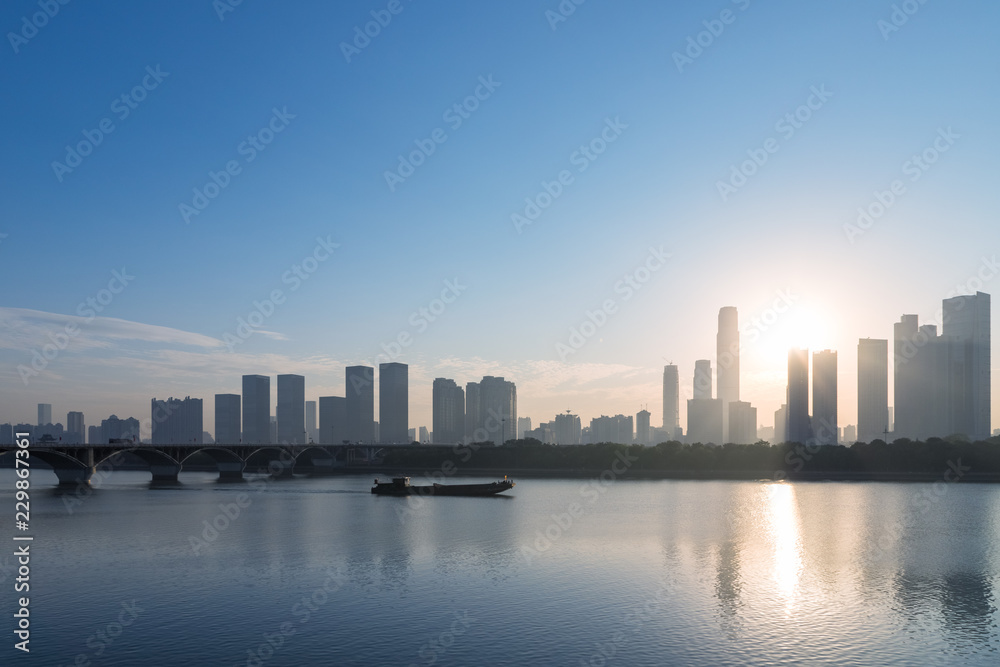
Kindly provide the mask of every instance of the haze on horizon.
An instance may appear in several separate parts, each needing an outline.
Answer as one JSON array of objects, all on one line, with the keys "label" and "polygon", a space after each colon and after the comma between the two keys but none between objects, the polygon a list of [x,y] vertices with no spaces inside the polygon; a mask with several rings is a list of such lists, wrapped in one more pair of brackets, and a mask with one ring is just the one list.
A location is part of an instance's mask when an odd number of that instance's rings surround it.
[{"label": "haze on horizon", "polygon": [[[431,426],[431,383],[436,376],[467,382],[498,374],[517,383],[520,413],[537,423],[569,409],[583,418],[648,409],[659,426],[662,365],[678,364],[683,397],[689,397],[695,359],[715,359],[716,317],[722,306],[736,306],[743,334],[741,392],[765,426],[784,399],[788,347],[838,350],[840,424],[856,424],[856,350],[859,337],[892,339],[892,325],[906,312],[940,325],[941,299],[999,285],[996,162],[999,147],[996,26],[1000,7],[983,0],[922,4],[894,24],[894,2],[795,3],[743,0],[686,6],[588,2],[556,20],[559,3],[415,3],[404,0],[362,48],[355,29],[388,14],[382,2],[242,4],[220,16],[210,1],[177,7],[66,5],[24,43],[8,38],[6,81],[14,94],[0,101],[9,132],[2,170],[0,250],[7,282],[0,308],[1,422],[34,421],[36,403],[52,403],[56,421],[80,409],[90,425],[111,414],[148,418],[150,397],[204,397],[206,425],[212,430],[214,393],[239,393],[242,373],[306,375],[306,398],[344,394],[344,366],[377,361],[386,350],[410,368],[410,427]],[[79,326],[64,349],[25,383],[18,369],[69,325]],[[0,7],[0,27],[16,34],[37,5],[25,2]],[[571,331],[594,319],[606,322],[576,350]],[[1000,426],[1000,374],[993,373],[993,428]],[[251,336],[241,336],[240,319],[260,319]],[[69,155],[81,142],[94,144],[86,156]]]}]

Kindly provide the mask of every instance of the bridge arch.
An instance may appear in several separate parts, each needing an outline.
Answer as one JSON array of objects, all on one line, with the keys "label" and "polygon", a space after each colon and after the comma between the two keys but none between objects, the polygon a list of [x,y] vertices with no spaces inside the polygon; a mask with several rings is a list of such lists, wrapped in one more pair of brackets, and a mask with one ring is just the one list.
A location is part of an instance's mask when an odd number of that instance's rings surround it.
[{"label": "bridge arch", "polygon": [[[60,485],[74,485],[88,482],[93,471],[93,467],[76,458],[57,451],[31,448],[29,457],[42,461],[52,468],[58,479]],[[13,455],[17,448],[13,447],[1,447],[0,456]]]}]

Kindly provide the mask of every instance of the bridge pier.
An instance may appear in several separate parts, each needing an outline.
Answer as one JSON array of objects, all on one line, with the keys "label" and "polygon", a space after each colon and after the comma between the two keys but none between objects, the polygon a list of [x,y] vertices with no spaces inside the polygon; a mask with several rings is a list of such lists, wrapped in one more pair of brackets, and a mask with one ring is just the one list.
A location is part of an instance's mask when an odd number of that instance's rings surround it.
[{"label": "bridge pier", "polygon": [[294,461],[288,462],[280,460],[271,460],[268,465],[268,473],[275,478],[293,478],[293,473]]},{"label": "bridge pier", "polygon": [[241,481],[243,477],[244,462],[218,462],[219,476],[219,481]]},{"label": "bridge pier", "polygon": [[62,468],[54,467],[53,469],[59,481],[59,486],[77,486],[81,484],[89,485],[91,477],[94,473],[94,467],[68,468]]},{"label": "bridge pier", "polygon": [[152,475],[152,482],[177,482],[179,472],[182,466],[175,464],[150,464],[149,468]]}]

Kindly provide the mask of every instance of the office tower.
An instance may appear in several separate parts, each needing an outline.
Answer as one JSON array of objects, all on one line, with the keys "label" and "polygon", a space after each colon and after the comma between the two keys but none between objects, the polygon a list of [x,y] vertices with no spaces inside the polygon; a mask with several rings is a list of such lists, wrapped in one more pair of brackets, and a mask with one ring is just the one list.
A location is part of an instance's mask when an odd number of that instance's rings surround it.
[{"label": "office tower", "polygon": [[429,433],[426,427],[422,426],[419,429],[419,442],[426,443],[430,442],[431,438]]},{"label": "office tower", "polygon": [[929,356],[929,352],[918,343],[918,316],[904,314],[898,323],[894,324],[893,354],[894,386],[893,394],[894,412],[893,437],[916,439],[927,435],[921,433],[920,423],[922,419],[921,393],[926,387],[925,383],[934,382],[933,376],[921,377],[920,370],[921,363]]},{"label": "office tower", "polygon": [[728,442],[739,444],[752,444],[757,442],[757,409],[748,402],[742,401],[733,401],[728,404],[730,434]]},{"label": "office tower", "polygon": [[467,382],[465,391],[466,403],[465,420],[466,424],[465,429],[465,437],[471,442],[485,441],[487,435],[485,431],[477,433],[480,422],[480,390],[479,383],[473,382]]},{"label": "office tower", "polygon": [[860,339],[858,346],[858,414],[857,437],[859,442],[870,442],[877,439],[885,439],[888,422],[888,341],[884,339]]},{"label": "office tower", "polygon": [[270,377],[261,375],[243,375],[242,380],[242,444],[271,444],[270,425]]},{"label": "office tower", "polygon": [[788,421],[786,435],[788,442],[804,443],[808,442],[812,436],[809,415],[809,367],[808,350],[795,348],[789,350],[788,359],[787,411]]},{"label": "office tower", "polygon": [[517,420],[517,439],[523,439],[524,435],[526,431],[532,430],[532,422],[531,418],[525,417],[519,417]]},{"label": "office tower", "polygon": [[101,426],[96,425],[92,425],[87,428],[87,444],[102,444],[101,430]]},{"label": "office tower", "polygon": [[379,378],[380,382],[379,397],[379,442],[389,444],[408,444],[407,432],[408,428],[408,365],[401,363],[392,362],[379,364]]},{"label": "office tower", "polygon": [[773,444],[780,444],[788,441],[787,434],[787,404],[783,404],[774,414],[774,429]]},{"label": "office tower", "polygon": [[433,381],[432,390],[432,426],[434,442],[440,444],[455,444],[461,442],[465,433],[465,392],[454,380],[443,378],[437,378]]},{"label": "office tower", "polygon": [[52,423],[52,404],[40,403],[37,406],[37,416],[38,420],[37,425],[41,426]]},{"label": "office tower", "polygon": [[126,440],[132,442],[138,442],[140,439],[140,424],[138,420],[134,418],[120,419],[115,415],[111,415],[108,419],[102,420],[99,434],[98,443],[92,444],[108,444],[112,440]]},{"label": "office tower", "polygon": [[837,357],[837,352],[830,350],[826,350],[813,353],[813,401],[812,424],[813,433],[817,444],[824,445],[835,445],[838,441],[839,430],[837,424],[837,374],[838,370]]},{"label": "office tower", "polygon": [[674,437],[675,432],[679,427],[679,377],[677,365],[664,365],[663,376],[663,419],[662,426],[668,433],[670,437]]},{"label": "office tower", "polygon": [[599,443],[604,442],[622,444],[631,444],[633,440],[634,424],[632,416],[625,416],[620,414],[612,417],[604,416],[592,419],[590,429],[592,441]]},{"label": "office tower", "polygon": [[215,394],[215,440],[216,444],[236,445],[241,443],[241,396],[237,394]]},{"label": "office tower", "polygon": [[717,397],[722,401],[723,417],[723,441],[728,442],[732,441],[729,431],[729,403],[740,400],[740,358],[738,322],[738,316],[736,307],[724,307],[719,310],[718,321],[717,344],[717,368],[718,382]]},{"label": "office tower", "polygon": [[695,363],[695,369],[693,383],[693,396],[695,400],[712,399],[712,381],[711,360],[697,360]]},{"label": "office tower", "polygon": [[516,388],[515,383],[507,381],[502,377],[484,376],[479,383],[479,422],[477,429],[483,429],[486,434],[486,439],[500,445],[516,436],[517,411]]},{"label": "office tower", "polygon": [[411,443],[417,442],[417,428],[409,428],[408,431],[408,438]]},{"label": "office tower", "polygon": [[639,444],[647,446],[651,444],[650,421],[651,413],[644,409],[637,413],[635,418],[636,432],[635,441]]},{"label": "office tower", "polygon": [[554,424],[554,439],[557,444],[568,445],[575,445],[581,443],[581,421],[579,416],[571,414],[567,411],[567,413],[555,415]]},{"label": "office tower", "polygon": [[65,444],[86,444],[86,428],[84,422],[84,414],[81,412],[68,412],[64,441]]},{"label": "office tower", "polygon": [[722,403],[720,399],[696,398],[687,400],[688,418],[688,428],[687,443],[692,444],[697,443],[723,445],[723,416]]},{"label": "office tower", "polygon": [[374,404],[374,368],[366,366],[352,366],[346,368],[346,385],[345,389],[348,438],[352,443],[375,443]]},{"label": "office tower", "polygon": [[346,397],[320,397],[318,402],[319,416],[319,444],[330,445],[337,445],[342,444],[349,439],[348,435]]},{"label": "office tower", "polygon": [[277,431],[277,444],[306,444],[305,427],[305,385],[304,376],[293,374],[283,374],[277,376],[277,404],[276,409]]},{"label": "office tower", "polygon": [[846,425],[843,430],[843,442],[849,445],[855,443],[857,440],[857,429],[855,425]]},{"label": "office tower", "polygon": [[305,405],[306,437],[307,442],[318,443],[319,439],[317,425],[317,401],[306,401]]},{"label": "office tower", "polygon": [[164,400],[151,399],[151,416],[152,426],[151,443],[157,445],[202,444],[203,428],[203,399],[193,399],[187,396],[184,400],[171,398]]},{"label": "office tower", "polygon": [[946,383],[951,409],[953,432],[968,435],[972,440],[987,439],[991,434],[991,372],[990,294],[978,292],[974,295],[958,296],[943,300],[942,336],[946,338],[951,349],[952,372]]}]

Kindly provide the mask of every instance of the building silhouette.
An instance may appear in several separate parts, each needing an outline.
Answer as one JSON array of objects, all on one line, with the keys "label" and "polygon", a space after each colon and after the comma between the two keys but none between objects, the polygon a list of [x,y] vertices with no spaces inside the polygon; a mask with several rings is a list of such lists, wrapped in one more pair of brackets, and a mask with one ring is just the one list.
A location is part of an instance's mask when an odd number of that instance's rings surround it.
[{"label": "building silhouette", "polygon": [[679,402],[679,374],[677,365],[670,364],[664,366],[663,375],[663,420],[662,425],[670,438],[680,439]]},{"label": "building silhouette", "polygon": [[557,414],[554,420],[554,436],[555,440],[558,444],[569,445],[581,444],[582,427],[580,417],[572,414],[568,412],[561,414]]},{"label": "building silhouette", "polygon": [[517,422],[517,439],[523,439],[525,432],[532,430],[532,421],[530,417],[518,417]]},{"label": "building silhouette", "polygon": [[711,360],[697,360],[695,363],[695,369],[693,383],[693,398],[697,400],[708,399],[713,399]]},{"label": "building silhouette", "polygon": [[807,349],[792,348],[788,354],[788,379],[786,399],[787,417],[786,437],[788,442],[807,443],[812,437],[809,414],[809,358]]},{"label": "building silhouette", "polygon": [[632,416],[625,416],[620,414],[612,417],[604,416],[592,419],[590,427],[592,441],[596,443],[606,442],[610,443],[629,444],[633,442],[634,423]]},{"label": "building silhouette", "polygon": [[786,404],[782,404],[779,409],[774,412],[774,444],[778,444],[788,442],[787,431],[788,412]]},{"label": "building silhouette", "polygon": [[650,419],[651,415],[647,410],[643,409],[637,413],[635,419],[636,431],[635,442],[647,446],[652,444],[651,439]]},{"label": "building silhouette", "polygon": [[888,424],[888,341],[884,339],[860,339],[858,346],[858,415],[857,436],[859,442],[870,442],[877,439],[884,439]]},{"label": "building silhouette", "polygon": [[345,387],[347,426],[347,439],[354,443],[375,443],[374,396],[374,367],[360,366],[348,366],[346,370]]},{"label": "building silhouette", "polygon": [[463,441],[465,433],[465,392],[453,379],[437,378],[433,381],[432,390],[432,430],[435,444],[455,444]]},{"label": "building silhouette", "polygon": [[408,435],[408,365],[396,362],[379,364],[379,442],[387,444],[409,444]]},{"label": "building silhouette", "polygon": [[748,402],[742,401],[733,401],[728,404],[730,434],[727,441],[736,444],[752,444],[757,442],[757,409]]},{"label": "building silhouette", "polygon": [[942,333],[951,349],[949,371],[946,390],[951,414],[951,432],[966,435],[973,440],[990,438],[991,434],[991,375],[990,294],[978,292],[974,295],[956,296],[943,301]]},{"label": "building silhouette", "polygon": [[215,442],[219,444],[241,444],[241,396],[237,394],[215,394]]},{"label": "building silhouette", "polygon": [[276,408],[277,430],[277,444],[306,444],[305,425],[305,379],[303,375],[289,374],[282,374],[277,376],[277,404]]},{"label": "building silhouette", "polygon": [[465,397],[466,402],[465,415],[465,436],[471,443],[485,439],[485,433],[476,433],[480,423],[480,387],[478,382],[469,382],[466,384]]},{"label": "building silhouette", "polygon": [[347,410],[345,397],[320,397],[318,402],[319,416],[319,444],[342,444],[349,439],[347,425]]},{"label": "building silhouette", "polygon": [[479,403],[477,431],[482,428],[487,435],[486,439],[497,444],[502,444],[510,439],[514,439],[516,435],[517,411],[516,387],[514,383],[507,381],[502,377],[484,376],[479,383]]},{"label": "building silhouette", "polygon": [[37,425],[42,426],[53,423],[52,420],[52,404],[40,403],[37,406]]},{"label": "building silhouette", "polygon": [[140,424],[138,420],[134,418],[119,419],[116,415],[112,414],[110,417],[102,421],[97,434],[97,441],[90,444],[108,444],[110,440],[126,440],[138,442],[140,438]]},{"label": "building silhouette", "polygon": [[723,440],[728,443],[733,441],[729,433],[729,403],[740,400],[740,344],[737,308],[729,306],[721,308],[718,317],[717,348],[717,355],[716,359],[718,384],[717,395],[722,404],[723,414]]},{"label": "building silhouette", "polygon": [[247,444],[271,444],[270,421],[270,376],[254,375],[242,375],[242,443]]},{"label": "building silhouette", "polygon": [[165,400],[151,399],[151,418],[152,424],[151,443],[156,445],[203,444],[203,400],[196,398],[175,399],[171,397]]},{"label": "building silhouette", "polygon": [[319,438],[317,424],[318,413],[316,401],[306,401],[305,406],[306,436],[308,442],[319,443]]},{"label": "building silhouette", "polygon": [[838,367],[836,350],[816,351],[813,355],[813,394],[812,431],[818,445],[837,445],[839,433],[837,417],[838,406],[837,399],[838,384],[837,379]]},{"label": "building silhouette", "polygon": [[84,420],[84,414],[81,412],[72,411],[67,413],[67,423],[63,440],[64,444],[85,444],[87,435]]}]

